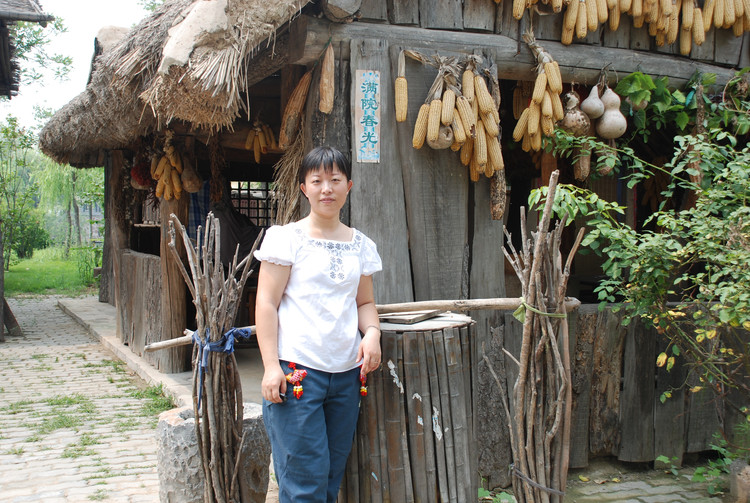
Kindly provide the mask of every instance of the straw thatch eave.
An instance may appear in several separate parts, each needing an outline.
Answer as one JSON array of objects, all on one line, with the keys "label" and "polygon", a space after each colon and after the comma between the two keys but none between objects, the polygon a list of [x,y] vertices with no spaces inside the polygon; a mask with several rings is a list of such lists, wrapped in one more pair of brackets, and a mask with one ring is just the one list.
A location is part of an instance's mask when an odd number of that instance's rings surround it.
[{"label": "straw thatch eave", "polygon": [[[57,162],[87,167],[92,154],[101,149],[117,149],[126,148],[140,137],[156,129],[158,124],[156,117],[138,98],[153,78],[155,67],[146,56],[150,53],[160,54],[170,26],[183,10],[191,4],[193,0],[173,0],[167,2],[135,27],[108,53],[101,54],[94,63],[89,83],[83,92],[60,109],[47,123],[40,133],[39,144],[42,151]],[[139,70],[129,80],[119,79],[115,85],[117,71],[126,63],[135,60]],[[137,58],[140,53],[143,57]]]},{"label": "straw thatch eave", "polygon": [[91,165],[87,160],[98,150],[127,148],[142,136],[165,127],[173,121],[184,121],[195,129],[217,130],[230,127],[244,109],[242,97],[247,90],[247,68],[263,42],[274,37],[277,29],[298,13],[309,0],[226,0],[226,28],[199,37],[187,61],[182,65],[163,66],[164,50],[170,38],[198,4],[207,4],[202,0],[168,0],[160,8],[130,31],[123,41],[98,59],[86,90],[56,113],[40,133],[40,148],[53,159],[82,166]]}]

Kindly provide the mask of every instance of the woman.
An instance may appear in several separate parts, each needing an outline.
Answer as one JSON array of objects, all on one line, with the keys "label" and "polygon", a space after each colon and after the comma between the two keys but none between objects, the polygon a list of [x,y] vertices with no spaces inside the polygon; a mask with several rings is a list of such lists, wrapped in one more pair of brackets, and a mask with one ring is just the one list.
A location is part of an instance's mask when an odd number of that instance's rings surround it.
[{"label": "woman", "polygon": [[374,243],[363,234],[339,221],[340,211],[352,186],[349,163],[340,152],[329,147],[318,147],[307,154],[301,163],[299,175],[300,188],[310,203],[310,215],[296,222],[268,229],[262,245],[255,255],[260,262],[256,306],[257,337],[265,369],[262,384],[264,422],[270,440],[281,502],[335,502],[353,440],[358,414],[360,394],[366,374],[380,366],[380,328],[374,300],[372,275],[383,268]]}]

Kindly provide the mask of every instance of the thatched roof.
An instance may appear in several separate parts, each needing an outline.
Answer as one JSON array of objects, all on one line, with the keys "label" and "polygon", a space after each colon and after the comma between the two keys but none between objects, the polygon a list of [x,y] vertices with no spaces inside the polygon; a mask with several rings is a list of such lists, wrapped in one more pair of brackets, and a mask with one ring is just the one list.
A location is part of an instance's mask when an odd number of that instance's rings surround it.
[{"label": "thatched roof", "polygon": [[[197,128],[217,129],[230,126],[243,110],[242,94],[245,90],[245,71],[259,45],[275,35],[277,28],[292,18],[309,0],[167,0],[164,5],[130,31],[121,43],[95,60],[91,77],[85,91],[57,112],[42,130],[39,141],[42,151],[59,162],[84,166],[92,164],[87,159],[99,149],[125,148],[139,138],[175,120],[184,121]],[[199,10],[209,4],[213,6],[226,4],[227,8],[215,13],[213,25],[207,26],[207,13]],[[183,62],[173,56],[175,44],[189,56]]]},{"label": "thatched roof", "polygon": [[54,19],[54,17],[43,12],[42,8],[36,0],[0,0],[0,19],[8,21],[23,21],[45,23]]},{"label": "thatched roof", "polygon": [[35,22],[44,25],[48,22],[54,20],[53,16],[44,13],[37,0],[0,0],[0,95],[11,97],[17,94],[19,88],[20,72],[19,64],[15,56],[15,46],[7,26],[17,21]]}]

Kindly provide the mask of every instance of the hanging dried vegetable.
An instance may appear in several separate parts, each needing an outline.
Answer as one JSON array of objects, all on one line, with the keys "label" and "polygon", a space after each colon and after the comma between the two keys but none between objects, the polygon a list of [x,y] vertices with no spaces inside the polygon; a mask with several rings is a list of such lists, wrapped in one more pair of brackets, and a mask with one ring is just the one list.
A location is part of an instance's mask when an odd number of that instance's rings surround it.
[{"label": "hanging dried vegetable", "polygon": [[528,32],[522,37],[533,52],[537,62],[536,71],[536,77],[528,106],[523,110],[513,131],[514,140],[522,143],[522,149],[527,152],[531,150],[538,151],[542,148],[542,136],[550,137],[554,134],[555,122],[563,118],[563,109],[560,97],[562,90],[562,80],[558,64],[536,41],[532,33]]}]

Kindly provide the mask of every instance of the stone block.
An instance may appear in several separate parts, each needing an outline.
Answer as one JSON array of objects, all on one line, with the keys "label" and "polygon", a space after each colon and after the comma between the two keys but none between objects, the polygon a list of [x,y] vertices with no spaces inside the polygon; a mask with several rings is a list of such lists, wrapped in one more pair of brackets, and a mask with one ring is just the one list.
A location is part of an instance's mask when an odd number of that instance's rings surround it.
[{"label": "stone block", "polygon": [[746,461],[741,459],[736,459],[730,466],[730,497],[729,501],[733,503],[748,503],[750,496],[750,467]]},{"label": "stone block", "polygon": [[[159,417],[157,432],[157,463],[159,478],[159,494],[161,503],[199,503],[203,501],[204,482],[200,456],[198,452],[195,429],[195,421],[192,407],[182,407],[163,412]],[[254,502],[261,503],[265,502],[269,479],[270,446],[262,420],[262,406],[254,403],[245,403],[243,414],[243,433],[245,438],[241,454],[239,476],[241,499],[243,503]]]}]

